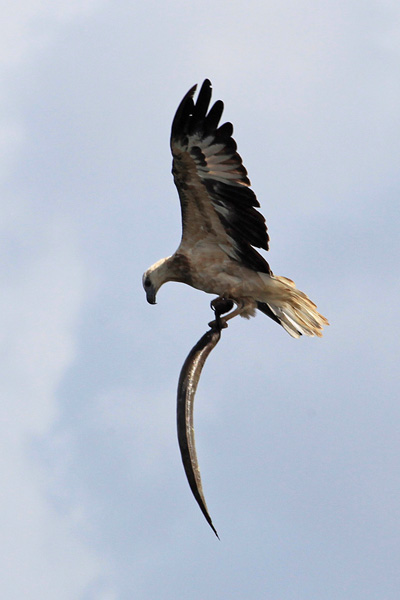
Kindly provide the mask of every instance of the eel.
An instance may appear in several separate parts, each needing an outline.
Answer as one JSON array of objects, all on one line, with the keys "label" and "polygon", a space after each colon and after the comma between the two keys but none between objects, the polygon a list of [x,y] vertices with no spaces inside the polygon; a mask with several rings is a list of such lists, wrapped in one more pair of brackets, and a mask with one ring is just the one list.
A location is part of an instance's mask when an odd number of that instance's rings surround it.
[{"label": "eel", "polygon": [[221,330],[228,326],[220,316],[232,309],[233,304],[231,300],[223,298],[218,298],[212,301],[211,306],[215,313],[216,319],[212,322],[210,330],[206,332],[192,349],[186,359],[180,373],[177,395],[177,430],[179,447],[186,476],[192,492],[205,518],[217,537],[219,537],[208,511],[203,491],[199,466],[196,452],[194,430],[194,398],[203,367],[207,358],[220,339],[221,335]]}]

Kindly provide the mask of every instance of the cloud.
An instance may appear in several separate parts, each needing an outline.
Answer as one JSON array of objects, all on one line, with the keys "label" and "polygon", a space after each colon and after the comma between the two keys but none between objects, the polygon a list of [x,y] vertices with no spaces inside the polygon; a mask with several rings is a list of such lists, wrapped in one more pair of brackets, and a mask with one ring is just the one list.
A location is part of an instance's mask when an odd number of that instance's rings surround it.
[{"label": "cloud", "polygon": [[[0,321],[1,375],[0,468],[6,479],[0,500],[8,575],[4,597],[109,599],[139,597],[207,597],[211,595],[254,598],[337,597],[347,584],[354,598],[365,597],[355,578],[382,597],[381,582],[399,588],[384,549],[390,529],[394,561],[398,495],[394,455],[398,418],[394,360],[396,344],[393,260],[397,250],[398,160],[398,44],[394,35],[398,4],[344,2],[327,7],[295,2],[173,2],[165,6],[154,0],[148,3],[56,2],[19,2],[4,7],[0,45],[2,76],[0,151],[3,161],[0,202]],[[156,308],[145,305],[140,273],[151,263],[174,250],[180,236],[179,207],[170,172],[168,136],[174,108],[191,84],[209,75],[213,81],[215,97],[226,101],[225,118],[234,121],[237,143],[266,216],[272,240],[268,259],[275,272],[294,278],[333,322],[322,340],[293,340],[266,318],[233,321],[205,368],[196,399],[196,435],[207,500],[224,542],[217,546],[191,496],[180,463],[174,421],[176,384],[181,363],[210,320],[209,297],[180,284],[164,286]],[[363,515],[356,504],[363,498]]]},{"label": "cloud", "polygon": [[59,26],[67,23],[77,18],[87,16],[104,4],[105,0],[73,0],[69,2],[53,2],[49,0],[17,0],[11,3],[2,4],[2,18],[0,28],[0,68],[15,68],[26,60],[32,60],[38,50],[43,50],[53,41],[59,30]]},{"label": "cloud", "polygon": [[46,492],[46,475],[35,452],[36,440],[46,432],[57,416],[57,391],[60,381],[76,356],[76,332],[82,307],[89,288],[74,224],[62,217],[43,212],[37,198],[13,184],[13,177],[21,168],[20,161],[27,146],[27,125],[15,92],[19,78],[27,62],[34,69],[36,59],[54,42],[61,26],[76,18],[87,15],[102,3],[90,1],[66,3],[17,1],[3,6],[0,30],[0,77],[3,83],[0,101],[3,117],[0,124],[1,200],[0,350],[2,358],[0,368],[0,468],[3,478],[0,506],[2,538],[2,596],[10,598],[57,598],[66,600],[79,597],[100,571],[99,562],[82,544],[74,533],[70,518],[61,515],[52,507]]},{"label": "cloud", "polygon": [[76,598],[80,590],[91,580],[98,569],[97,561],[84,549],[71,532],[70,522],[56,514],[46,498],[45,476],[40,471],[31,442],[47,430],[57,415],[56,392],[60,381],[75,356],[75,333],[81,307],[85,297],[84,269],[71,232],[63,224],[51,222],[40,223],[31,216],[18,222],[23,234],[14,231],[13,242],[14,252],[3,243],[2,288],[0,315],[1,346],[0,393],[1,401],[0,469],[3,474],[3,490],[0,500],[3,548],[7,549],[1,561],[8,577],[3,578],[2,591],[6,597],[43,598]]}]

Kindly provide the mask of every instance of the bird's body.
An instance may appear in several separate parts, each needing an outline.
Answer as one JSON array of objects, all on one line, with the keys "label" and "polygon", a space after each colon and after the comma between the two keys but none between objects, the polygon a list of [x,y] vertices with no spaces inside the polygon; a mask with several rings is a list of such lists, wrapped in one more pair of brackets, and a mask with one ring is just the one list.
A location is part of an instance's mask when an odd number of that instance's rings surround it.
[{"label": "bird's body", "polygon": [[233,127],[229,122],[218,127],[224,105],[218,100],[208,112],[211,95],[211,83],[206,79],[200,91],[196,104],[192,101],[196,85],[186,95],[179,106],[172,125],[171,141],[174,180],[180,196],[182,216],[182,238],[178,250],[171,256],[159,261],[147,270],[143,277],[143,283],[149,303],[155,303],[156,292],[167,281],[183,282],[197,289],[234,301],[237,307],[224,321],[238,314],[244,317],[254,316],[257,308],[280,324],[295,338],[302,334],[321,336],[322,326],[328,324],[327,320],[319,314],[314,303],[287,278],[274,275],[265,259],[253,247],[268,249],[269,238],[264,218],[256,209],[259,205],[248,178],[232,136]]}]

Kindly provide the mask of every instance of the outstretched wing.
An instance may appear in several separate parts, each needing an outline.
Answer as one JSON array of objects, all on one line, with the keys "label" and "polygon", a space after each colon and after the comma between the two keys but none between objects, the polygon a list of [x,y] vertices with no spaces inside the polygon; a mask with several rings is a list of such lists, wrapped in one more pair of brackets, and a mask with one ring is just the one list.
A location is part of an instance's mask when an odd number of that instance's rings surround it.
[{"label": "outstretched wing", "polygon": [[186,95],[179,106],[173,121],[171,135],[171,147],[173,158],[173,174],[180,198],[182,215],[182,236],[181,247],[189,248],[200,241],[218,245],[231,258],[254,270],[271,273],[268,263],[253,247],[268,249],[269,238],[264,217],[254,208],[260,206],[254,193],[250,188],[250,182],[240,156],[236,151],[237,146],[232,137],[233,129],[232,124],[228,122],[218,127],[223,110],[223,103],[219,100],[208,111],[211,98],[211,82],[206,78],[201,88],[195,104],[193,98],[197,86],[193,86]]}]

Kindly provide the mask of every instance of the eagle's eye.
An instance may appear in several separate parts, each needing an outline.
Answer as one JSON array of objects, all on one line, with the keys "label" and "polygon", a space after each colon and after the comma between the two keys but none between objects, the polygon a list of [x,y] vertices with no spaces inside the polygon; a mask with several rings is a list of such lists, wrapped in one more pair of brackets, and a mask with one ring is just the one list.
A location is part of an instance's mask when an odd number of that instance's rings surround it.
[{"label": "eagle's eye", "polygon": [[151,285],[151,281],[149,277],[147,277],[144,281],[144,286],[147,290],[148,289],[150,288],[152,284]]}]

